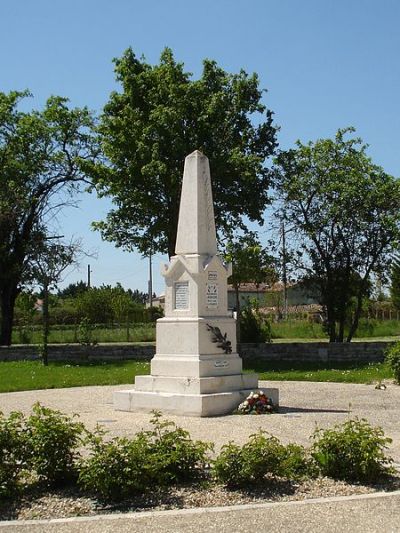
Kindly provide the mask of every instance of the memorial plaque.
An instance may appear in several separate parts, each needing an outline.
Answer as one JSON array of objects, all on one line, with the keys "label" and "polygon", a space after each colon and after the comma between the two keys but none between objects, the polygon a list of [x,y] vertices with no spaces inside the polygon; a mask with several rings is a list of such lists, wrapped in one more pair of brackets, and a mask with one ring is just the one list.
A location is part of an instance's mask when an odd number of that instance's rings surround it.
[{"label": "memorial plaque", "polygon": [[175,309],[180,310],[189,310],[189,285],[187,281],[185,282],[175,282]]},{"label": "memorial plaque", "polygon": [[207,308],[217,308],[218,306],[218,285],[215,283],[207,283],[206,296],[206,302]]}]

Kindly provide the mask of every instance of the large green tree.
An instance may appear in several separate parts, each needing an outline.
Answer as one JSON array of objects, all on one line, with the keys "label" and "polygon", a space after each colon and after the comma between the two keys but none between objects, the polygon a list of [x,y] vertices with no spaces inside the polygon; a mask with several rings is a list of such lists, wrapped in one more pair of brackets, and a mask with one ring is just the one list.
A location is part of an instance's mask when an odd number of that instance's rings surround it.
[{"label": "large green tree", "polygon": [[91,132],[94,120],[87,109],[69,109],[66,98],[50,97],[42,111],[23,112],[19,108],[20,100],[30,95],[26,92],[12,92],[8,94],[0,93],[0,300],[1,314],[0,345],[7,345],[11,343],[12,322],[15,301],[28,270],[31,258],[35,256],[38,246],[42,246],[44,234],[43,228],[57,209],[69,201],[70,195],[85,178],[84,164],[95,157],[95,146]]},{"label": "large green tree", "polygon": [[153,66],[140,59],[129,48],[115,63],[116,79],[122,86],[122,91],[112,93],[100,120],[99,134],[106,161],[93,167],[92,174],[99,195],[112,197],[115,207],[108,214],[106,220],[95,224],[104,238],[127,250],[136,249],[144,254],[157,251],[173,255],[175,246],[182,175],[185,156],[197,149],[203,151],[209,158],[212,172],[216,220],[220,234],[228,234],[232,228],[245,228],[245,218],[262,223],[265,206],[268,201],[267,191],[270,180],[270,172],[265,162],[276,150],[276,128],[273,124],[272,115],[262,102],[262,93],[256,73],[250,76],[242,70],[237,74],[228,74],[212,60],[204,60],[202,76],[195,81],[174,58],[171,50],[167,48],[162,53],[159,64]]},{"label": "large green tree", "polygon": [[[281,212],[286,224],[293,229],[291,241],[299,253],[304,274],[312,282],[327,313],[327,326],[331,342],[343,342],[347,333],[347,341],[351,340],[358,326],[363,300],[370,288],[370,279],[373,274],[381,276],[388,271],[393,251],[399,246],[400,232],[400,184],[398,180],[384,172],[382,168],[372,163],[361,140],[352,136],[353,127],[338,131],[334,139],[323,139],[307,144],[297,143],[297,148],[281,153],[277,159],[276,185],[283,208]],[[349,309],[353,305],[352,317],[348,325]]]}]

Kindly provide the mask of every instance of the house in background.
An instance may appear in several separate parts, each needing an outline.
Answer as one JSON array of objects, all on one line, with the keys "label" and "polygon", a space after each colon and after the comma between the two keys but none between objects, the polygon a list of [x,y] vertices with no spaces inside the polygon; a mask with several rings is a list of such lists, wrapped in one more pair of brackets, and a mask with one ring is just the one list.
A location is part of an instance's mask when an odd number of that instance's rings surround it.
[{"label": "house in background", "polygon": [[[240,306],[243,307],[250,301],[256,299],[261,308],[266,308],[273,312],[283,309],[284,303],[283,282],[278,282],[273,285],[261,284],[257,286],[253,283],[242,284],[239,289]],[[318,305],[318,301],[303,287],[299,284],[290,284],[287,289],[288,293],[288,306],[297,310],[300,306],[308,310]],[[236,307],[236,297],[235,290],[232,285],[228,285],[228,309],[233,311]],[[158,306],[164,309],[165,305],[165,295],[161,294],[153,298],[153,306]]]},{"label": "house in background", "polygon": [[[276,310],[284,307],[284,287],[282,282],[278,282],[272,285],[262,284],[257,286],[253,283],[242,284],[239,288],[239,298],[241,308],[251,300],[257,300],[261,308],[271,308]],[[310,293],[309,289],[307,289],[300,284],[292,283],[287,286],[288,306],[292,308],[302,306],[313,306],[318,305],[317,298]],[[236,296],[234,287],[228,284],[228,308],[233,310],[236,306]]]}]

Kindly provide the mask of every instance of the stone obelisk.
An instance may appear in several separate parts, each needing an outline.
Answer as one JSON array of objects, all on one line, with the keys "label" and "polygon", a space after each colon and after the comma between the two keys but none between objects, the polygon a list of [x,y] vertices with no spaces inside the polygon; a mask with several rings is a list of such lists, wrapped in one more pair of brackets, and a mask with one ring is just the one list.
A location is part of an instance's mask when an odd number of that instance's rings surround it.
[{"label": "stone obelisk", "polygon": [[[165,317],[157,320],[156,353],[151,362],[151,375],[136,377],[134,389],[115,392],[114,405],[117,410],[130,411],[139,411],[155,409],[174,414],[194,416],[212,416],[230,414],[250,392],[258,387],[257,374],[242,374],[242,361],[237,353],[236,340],[236,323],[227,310],[227,279],[231,272],[231,265],[225,265],[217,253],[217,247],[209,163],[207,158],[198,150],[186,157],[182,187],[175,255],[162,271],[166,283],[165,304]],[[266,389],[267,394],[278,404],[278,389]]]}]

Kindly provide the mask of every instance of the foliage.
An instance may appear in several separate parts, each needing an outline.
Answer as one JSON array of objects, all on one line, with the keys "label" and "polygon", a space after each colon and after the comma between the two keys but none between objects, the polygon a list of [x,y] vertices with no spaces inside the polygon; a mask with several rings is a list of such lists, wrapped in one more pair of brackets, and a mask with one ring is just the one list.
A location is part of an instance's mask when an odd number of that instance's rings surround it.
[{"label": "foliage", "polygon": [[91,448],[91,456],[81,463],[79,482],[85,489],[93,492],[106,499],[113,498],[127,497],[133,493],[146,491],[160,485],[169,485],[195,479],[203,471],[206,460],[206,453],[210,448],[210,444],[199,441],[192,441],[188,432],[169,421],[160,421],[160,413],[156,413],[152,421],[153,429],[149,431],[139,433],[134,439],[120,438],[115,438],[108,442],[104,441],[101,434],[96,434],[90,438]]},{"label": "foliage", "polygon": [[250,484],[263,482],[268,474],[281,477],[295,478],[304,477],[312,474],[312,464],[305,450],[301,446],[295,445],[284,446],[277,438],[261,430],[257,433],[252,435],[242,447],[232,442],[223,446],[220,453],[213,463],[213,472],[216,480],[230,487],[242,487]]},{"label": "foliage", "polygon": [[356,419],[348,421],[331,429],[317,429],[313,436],[314,442],[312,448],[312,454],[322,474],[334,478],[362,482],[375,482],[381,475],[390,473],[392,460],[385,455],[385,450],[392,440],[384,435],[383,429],[377,427],[373,427],[364,419]]},{"label": "foliage", "polygon": [[107,162],[93,166],[91,173],[99,195],[111,195],[117,208],[109,212],[106,220],[95,224],[103,237],[128,250],[135,248],[146,255],[151,251],[174,255],[184,158],[196,149],[202,150],[209,158],[212,171],[217,228],[228,234],[232,228],[245,228],[244,217],[262,223],[265,206],[268,201],[267,190],[270,179],[270,171],[264,163],[276,150],[276,128],[273,124],[272,115],[261,101],[262,95],[256,73],[250,76],[242,70],[237,74],[228,74],[212,60],[204,60],[201,78],[193,81],[190,73],[184,71],[183,64],[176,62],[170,49],[166,48],[161,55],[159,64],[153,66],[137,58],[131,49],[126,50],[122,57],[115,60],[116,79],[122,86],[122,92],[113,92],[101,117],[99,129],[100,140]]},{"label": "foliage", "polygon": [[388,348],[385,354],[385,361],[389,366],[393,374],[396,381],[400,384],[400,342],[398,342]]},{"label": "foliage", "polygon": [[35,306],[36,298],[33,294],[29,292],[23,291],[18,296],[15,303],[15,309],[18,316],[19,322],[18,332],[19,336],[19,342],[23,344],[29,344],[31,337],[31,332],[29,327],[32,325],[33,319],[36,312]]},{"label": "foliage", "polygon": [[127,289],[130,294],[134,302],[144,305],[147,302],[148,298],[148,294],[138,290],[139,289],[135,289],[133,292],[131,289]]},{"label": "foliage", "polygon": [[18,484],[23,477],[26,466],[26,449],[24,431],[24,418],[21,412],[12,412],[7,419],[0,411],[0,499],[13,496],[18,488]]},{"label": "foliage", "polygon": [[129,496],[133,493],[144,491],[149,485],[151,477],[146,470],[148,459],[148,443],[142,434],[134,439],[122,438],[117,437],[109,441],[105,441],[97,432],[90,439],[90,457],[81,462],[78,482],[84,489],[94,493],[105,499],[116,499]]},{"label": "foliage", "polygon": [[318,469],[313,458],[308,450],[302,446],[294,443],[289,443],[286,447],[285,452],[286,452],[281,464],[281,472],[284,477],[297,480],[312,477],[316,477],[318,474]]},{"label": "foliage", "polygon": [[396,309],[400,309],[400,258],[397,256],[393,261],[391,272],[391,277],[390,294],[391,300]]},{"label": "foliage", "polygon": [[33,413],[26,421],[26,437],[30,453],[28,461],[40,479],[50,484],[57,484],[71,480],[76,477],[76,461],[78,457],[78,448],[81,443],[84,428],[83,424],[76,421],[58,411],[44,407],[37,403],[33,406]]},{"label": "foliage", "polygon": [[87,109],[69,108],[67,99],[54,96],[48,99],[42,111],[21,112],[18,108],[21,100],[31,95],[27,92],[14,92],[7,94],[0,92],[0,157],[1,161],[0,180],[0,288],[1,320],[0,343],[7,345],[11,343],[12,322],[15,300],[23,284],[30,276],[29,268],[31,259],[37,253],[37,246],[42,244],[45,236],[45,228],[56,208],[59,209],[68,202],[68,198],[85,178],[84,166],[89,160],[93,161],[97,154],[91,131],[93,124],[93,118]]},{"label": "foliage", "polygon": [[154,416],[151,422],[153,425],[153,430],[144,433],[150,443],[151,459],[155,469],[154,476],[154,482],[158,481],[159,483],[167,485],[196,479],[204,468],[207,458],[206,452],[212,448],[211,444],[204,442],[191,440],[189,433],[181,428],[176,426],[173,422],[165,420],[161,420],[161,414],[154,411]]},{"label": "foliage", "polygon": [[78,315],[82,318],[87,318],[92,324],[99,323],[109,323],[113,321],[125,323],[134,315],[135,311],[143,309],[143,305],[136,302],[132,297],[129,292],[124,290],[119,283],[114,288],[109,285],[103,285],[99,287],[93,287],[77,296],[76,304]]},{"label": "foliage", "polygon": [[257,287],[263,283],[273,284],[277,279],[275,259],[261,246],[255,233],[250,232],[245,235],[239,236],[236,241],[230,241],[227,245],[225,253],[225,259],[227,263],[232,263],[232,274],[228,280],[235,289],[236,297],[236,309],[239,314],[240,308],[239,290],[240,286],[246,283],[254,283]]},{"label": "foliage", "polygon": [[304,145],[298,141],[297,148],[281,153],[276,160],[276,188],[282,204],[281,220],[297,236],[293,241],[298,253],[298,266],[302,267],[305,277],[312,281],[319,294],[320,302],[326,309],[330,341],[343,342],[349,302],[355,298],[355,307],[346,341],[351,340],[357,328],[364,298],[368,293],[372,274],[382,277],[388,269],[393,251],[399,245],[400,229],[400,182],[372,163],[366,152],[366,148],[358,138],[346,138],[346,134],[354,132],[352,128],[337,131],[335,139],[325,139]]},{"label": "foliage", "polygon": [[39,246],[31,260],[31,275],[34,281],[38,283],[41,287],[43,292],[43,306],[42,310],[43,326],[43,334],[42,343],[43,349],[42,354],[43,364],[48,365],[48,347],[49,325],[49,306],[50,288],[57,285],[61,281],[65,270],[73,264],[77,262],[79,254],[81,253],[81,245],[79,241],[71,241],[68,245],[61,242],[47,242],[47,240]]},{"label": "foliage", "polygon": [[240,341],[244,343],[258,343],[271,342],[272,336],[271,324],[268,320],[266,315],[260,311],[257,301],[251,300],[242,310],[240,316]]},{"label": "foliage", "polygon": [[63,299],[68,298],[74,298],[83,293],[87,291],[88,289],[87,283],[83,281],[78,281],[80,282],[71,283],[66,287],[63,289],[58,291],[57,295],[61,298]]},{"label": "foliage", "polygon": [[86,346],[94,346],[99,342],[94,337],[94,333],[95,327],[90,321],[88,317],[83,317],[79,324],[77,334],[77,340],[81,345]]}]

